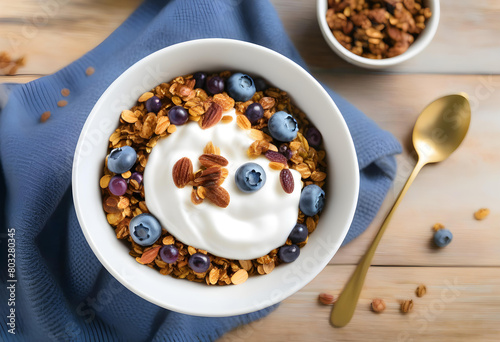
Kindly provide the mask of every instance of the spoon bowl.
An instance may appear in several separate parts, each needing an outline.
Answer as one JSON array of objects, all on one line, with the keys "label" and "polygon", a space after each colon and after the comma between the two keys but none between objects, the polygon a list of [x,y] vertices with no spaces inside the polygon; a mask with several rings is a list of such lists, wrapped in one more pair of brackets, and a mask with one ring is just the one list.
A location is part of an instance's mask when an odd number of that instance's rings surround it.
[{"label": "spoon bowl", "polygon": [[354,313],[364,282],[366,275],[378,245],[395,211],[418,173],[425,164],[439,162],[444,160],[455,151],[464,139],[469,127],[471,118],[471,109],[466,93],[443,96],[428,105],[419,116],[415,124],[412,138],[414,147],[418,155],[418,161],[395,202],[388,214],[369,248],[365,253],[332,309],[330,321],[334,327],[343,327],[349,323]]},{"label": "spoon bowl", "polygon": [[415,150],[419,156],[419,160],[424,160],[428,163],[433,163],[442,161],[448,157],[458,147],[465,137],[469,127],[471,116],[471,111],[468,99],[466,94],[455,94],[442,97],[434,101],[425,108],[418,118],[415,124],[412,137]]}]

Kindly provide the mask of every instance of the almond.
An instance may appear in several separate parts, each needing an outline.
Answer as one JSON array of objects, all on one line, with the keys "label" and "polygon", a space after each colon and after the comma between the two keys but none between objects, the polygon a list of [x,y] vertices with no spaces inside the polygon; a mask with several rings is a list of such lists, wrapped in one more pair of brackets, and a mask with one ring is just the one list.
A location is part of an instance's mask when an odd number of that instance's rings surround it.
[{"label": "almond", "polygon": [[159,250],[161,246],[157,246],[149,249],[144,252],[139,260],[139,262],[143,264],[147,264],[151,262],[155,259],[159,252]]},{"label": "almond", "polygon": [[199,158],[199,160],[202,166],[209,168],[213,166],[226,166],[229,164],[228,163],[227,159],[222,156],[214,154],[202,154]]},{"label": "almond", "polygon": [[195,185],[205,185],[209,182],[217,182],[221,177],[221,169],[218,167],[214,166],[206,169],[202,171],[200,175],[196,178],[194,180]]},{"label": "almond", "polygon": [[262,97],[259,102],[262,106],[264,110],[267,110],[273,108],[275,104],[275,99],[271,97]]},{"label": "almond", "polygon": [[191,161],[188,157],[183,157],[174,164],[172,172],[172,175],[174,183],[178,188],[182,188],[188,184],[192,180],[193,174],[193,166]]},{"label": "almond", "polygon": [[222,118],[222,107],[218,104],[214,102],[213,102],[207,110],[204,115],[201,121],[201,127],[202,129],[206,129],[211,127],[217,124]]},{"label": "almond", "polygon": [[280,182],[284,191],[289,194],[293,193],[294,187],[294,181],[293,176],[290,170],[288,169],[284,169],[280,171]]},{"label": "almond", "polygon": [[334,296],[330,294],[326,293],[320,293],[318,297],[319,302],[324,305],[330,305],[334,304],[336,300]]},{"label": "almond", "polygon": [[207,187],[206,195],[206,199],[210,200],[211,202],[220,207],[225,208],[229,205],[230,200],[230,196],[228,192],[223,188],[221,186],[215,185],[216,186]]}]

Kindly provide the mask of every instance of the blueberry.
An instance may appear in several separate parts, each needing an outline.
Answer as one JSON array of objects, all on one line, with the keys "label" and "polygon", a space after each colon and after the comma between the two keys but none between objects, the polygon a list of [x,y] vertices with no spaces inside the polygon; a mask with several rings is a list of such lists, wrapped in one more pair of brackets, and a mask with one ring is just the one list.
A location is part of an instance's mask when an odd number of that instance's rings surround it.
[{"label": "blueberry", "polygon": [[297,223],[292,230],[289,236],[289,239],[295,244],[303,242],[307,239],[308,235],[308,230],[305,224]]},{"label": "blueberry", "polygon": [[310,145],[316,147],[320,145],[322,141],[322,137],[321,133],[317,128],[313,127],[309,127],[305,133],[304,137],[306,138],[309,144]]},{"label": "blueberry", "polygon": [[267,89],[267,84],[265,80],[261,78],[258,78],[254,80],[255,88],[256,86],[256,91],[265,91],[263,90]]},{"label": "blueberry", "polygon": [[171,123],[175,125],[182,125],[187,122],[189,116],[188,112],[184,107],[180,106],[173,106],[168,112],[168,116]]},{"label": "blueberry", "polygon": [[165,245],[160,249],[159,254],[162,260],[167,263],[171,264],[177,261],[179,255],[179,251],[176,246],[172,245]]},{"label": "blueberry", "polygon": [[290,160],[293,155],[293,151],[291,150],[287,144],[281,144],[279,147],[279,152],[284,155],[287,159],[288,160]]},{"label": "blueberry", "polygon": [[116,196],[121,196],[125,194],[128,186],[126,180],[119,175],[115,175],[117,176],[112,177],[109,183],[108,188],[111,193]]},{"label": "blueberry", "polygon": [[206,82],[206,90],[212,95],[220,93],[224,91],[224,80],[219,76],[213,76],[209,78],[208,78]]},{"label": "blueberry", "polygon": [[235,181],[237,186],[241,191],[249,193],[250,192],[254,192],[260,189],[265,184],[266,180],[266,174],[264,170],[260,165],[255,163],[250,162],[242,165],[236,170],[235,177]]},{"label": "blueberry", "polygon": [[134,241],[139,245],[144,246],[149,246],[156,242],[160,236],[162,231],[160,223],[153,215],[147,213],[143,213],[132,218],[129,224],[130,235]]},{"label": "blueberry", "polygon": [[268,123],[269,132],[273,138],[279,141],[285,142],[289,142],[295,139],[297,135],[298,129],[298,125],[295,119],[289,114],[283,111],[279,111],[272,115]]},{"label": "blueberry", "polygon": [[227,81],[227,91],[230,96],[236,101],[244,102],[250,100],[253,96],[256,91],[256,88],[253,79],[249,76],[245,74],[239,73],[235,73],[229,77]]},{"label": "blueberry", "polygon": [[299,202],[299,207],[302,212],[307,216],[313,216],[319,212],[323,209],[325,197],[325,193],[319,186],[314,184],[310,184],[305,187],[302,191]]},{"label": "blueberry", "polygon": [[448,245],[452,240],[453,236],[451,232],[447,229],[440,229],[435,232],[433,240],[435,244],[439,247],[444,247]]},{"label": "blueberry", "polygon": [[158,113],[158,112],[161,108],[162,104],[160,99],[156,96],[153,96],[146,101],[145,106],[147,111],[149,112]]},{"label": "blueberry", "polygon": [[245,115],[249,120],[252,124],[254,124],[262,118],[264,114],[264,110],[261,104],[257,103],[251,103],[247,108],[245,112]]},{"label": "blueberry", "polygon": [[293,244],[291,245],[285,245],[281,247],[280,248],[278,252],[278,258],[282,261],[286,263],[289,263],[294,261],[299,257],[300,253],[300,249],[297,245]]},{"label": "blueberry", "polygon": [[109,171],[119,174],[124,173],[130,170],[134,165],[136,161],[137,157],[136,151],[132,147],[128,146],[124,146],[122,147],[113,149],[110,153],[108,157],[107,164]]},{"label": "blueberry", "polygon": [[205,82],[207,77],[207,74],[203,72],[197,72],[193,74],[193,78],[194,78],[196,82],[194,88],[202,88],[205,86]]},{"label": "blueberry", "polygon": [[202,253],[195,253],[189,257],[189,259],[188,263],[191,268],[194,272],[201,273],[206,272],[210,266],[211,262],[210,263],[210,258],[209,256]]},{"label": "blueberry", "polygon": [[143,176],[142,174],[138,172],[133,172],[130,178],[131,179],[136,180],[138,184],[141,184],[143,180]]}]

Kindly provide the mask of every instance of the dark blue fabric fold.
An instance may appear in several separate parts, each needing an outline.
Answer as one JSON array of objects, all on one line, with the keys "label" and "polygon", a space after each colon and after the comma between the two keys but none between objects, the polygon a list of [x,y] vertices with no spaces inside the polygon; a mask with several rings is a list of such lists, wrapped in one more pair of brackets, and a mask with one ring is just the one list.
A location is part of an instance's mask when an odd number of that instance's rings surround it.
[{"label": "dark blue fabric fold", "polygon": [[[9,325],[0,324],[0,338],[4,341],[212,341],[237,326],[265,316],[273,307],[245,315],[221,318],[193,317],[162,309],[140,298],[122,286],[102,267],[86,242],[78,224],[71,199],[71,171],[73,154],[80,131],[94,104],[105,89],[128,67],[143,57],[159,49],[182,41],[211,37],[230,38],[248,41],[270,48],[306,66],[286,34],[276,12],[268,0],[173,0],[169,1],[149,0],[141,5],[111,36],[88,54],[56,73],[22,85],[0,85],[0,240],[2,260],[6,260],[8,231],[14,227],[16,244],[16,335],[9,334]],[[328,90],[340,109],[349,127],[356,147],[360,168],[361,184],[358,205],[354,220],[345,242],[349,241],[364,231],[377,212],[395,175],[396,167],[393,155],[401,151],[398,142],[345,100]],[[7,262],[0,265],[1,288],[0,313],[4,320],[9,313],[8,296]],[[57,108],[61,88],[71,88],[67,107]],[[49,110],[53,114],[47,122],[40,123],[40,114]],[[89,77],[84,74],[88,66],[95,67],[95,74]]]}]

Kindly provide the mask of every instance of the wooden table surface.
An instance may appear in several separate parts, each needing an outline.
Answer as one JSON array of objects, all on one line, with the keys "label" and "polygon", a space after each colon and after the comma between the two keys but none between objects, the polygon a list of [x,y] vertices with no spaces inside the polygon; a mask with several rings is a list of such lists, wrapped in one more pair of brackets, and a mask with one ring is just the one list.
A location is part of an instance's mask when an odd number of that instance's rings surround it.
[{"label": "wooden table surface", "polygon": [[[500,114],[500,42],[500,0],[442,0],[440,25],[435,38],[424,52],[406,63],[382,72],[372,72],[349,65],[338,58],[323,40],[316,19],[315,0],[272,0],[288,33],[311,69],[313,75],[349,100],[380,125],[394,134],[404,146],[404,153],[399,156],[397,177],[376,219],[362,236],[340,250],[321,274],[303,289],[283,302],[280,307],[266,318],[228,333],[222,341],[500,341]],[[27,65],[19,70],[18,75],[0,77],[0,82],[25,82],[56,71],[94,47],[115,29],[139,4],[141,0],[70,0],[64,1],[0,0],[0,51],[9,51],[14,57],[27,55]],[[466,91],[470,96],[473,114],[470,130],[462,146],[445,162],[424,168],[405,197],[380,244],[368,274],[355,316],[349,325],[340,329],[330,327],[328,320],[330,307],[318,304],[317,297],[320,292],[338,294],[373,237],[415,163],[410,140],[412,128],[418,114],[428,103],[439,96]],[[454,233],[454,240],[449,246],[439,250],[431,247],[432,225],[440,221]],[[382,315],[369,311],[369,304],[374,297],[384,298],[388,307]],[[412,299],[415,303],[414,310],[405,316],[399,312],[399,300]],[[476,221],[472,214],[481,207],[489,208],[492,212],[484,221]],[[416,298],[414,292],[418,284],[425,284],[429,292],[423,298]],[[53,5],[49,10],[43,9],[48,3]]]}]

